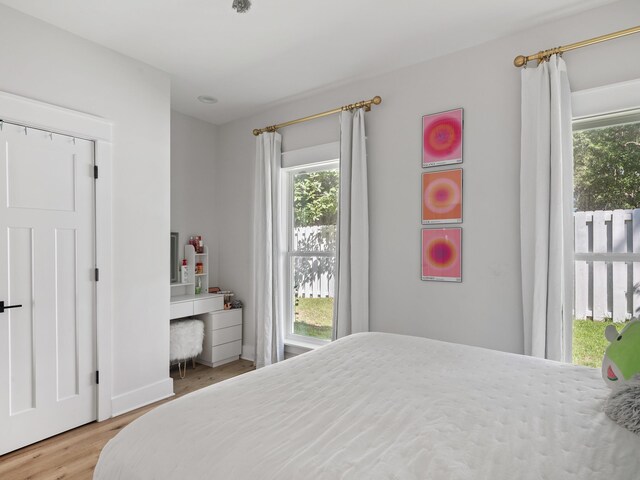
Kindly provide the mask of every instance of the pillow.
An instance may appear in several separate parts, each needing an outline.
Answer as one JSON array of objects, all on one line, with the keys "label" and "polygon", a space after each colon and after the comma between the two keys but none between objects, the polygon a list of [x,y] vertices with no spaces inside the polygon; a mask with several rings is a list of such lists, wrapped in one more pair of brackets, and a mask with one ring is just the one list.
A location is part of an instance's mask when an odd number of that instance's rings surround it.
[{"label": "pillow", "polygon": [[619,425],[640,436],[640,375],[636,375],[634,378],[626,382],[619,387],[613,390],[605,403],[604,410],[607,416]]}]

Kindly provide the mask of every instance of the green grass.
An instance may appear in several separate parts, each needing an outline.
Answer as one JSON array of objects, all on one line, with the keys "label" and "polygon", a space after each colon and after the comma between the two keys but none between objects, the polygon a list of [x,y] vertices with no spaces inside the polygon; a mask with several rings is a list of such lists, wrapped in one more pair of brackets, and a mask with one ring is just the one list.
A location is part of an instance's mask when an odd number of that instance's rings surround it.
[{"label": "green grass", "polygon": [[298,298],[295,312],[294,333],[300,335],[308,336],[326,340],[330,340],[332,336],[333,298]]},{"label": "green grass", "polygon": [[[573,325],[573,363],[591,367],[600,368],[605,351],[609,343],[604,336],[604,329],[613,322],[609,321],[596,321],[588,320],[574,320]],[[625,324],[618,322],[615,325],[620,331]]]},{"label": "green grass", "polygon": [[[294,334],[327,340],[331,340],[332,334],[333,298],[298,298],[295,311]],[[609,344],[604,335],[604,330],[612,321],[594,321],[588,320],[573,320],[573,363],[596,368],[600,368],[605,349]],[[615,325],[620,331],[624,324],[620,323]]]}]

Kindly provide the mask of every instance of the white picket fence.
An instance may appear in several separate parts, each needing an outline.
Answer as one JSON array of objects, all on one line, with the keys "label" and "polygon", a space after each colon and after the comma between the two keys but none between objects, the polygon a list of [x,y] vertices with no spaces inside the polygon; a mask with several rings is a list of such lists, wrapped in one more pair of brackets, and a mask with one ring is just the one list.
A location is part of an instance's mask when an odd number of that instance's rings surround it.
[{"label": "white picket fence", "polygon": [[[309,298],[334,297],[335,267],[332,255],[328,256],[318,255],[320,256],[294,256],[293,260],[296,264],[296,274],[294,280],[297,290],[298,297]],[[335,251],[335,226],[314,226],[310,227],[298,227],[294,229],[294,241],[298,249],[307,252],[312,251],[332,253]]]},{"label": "white picket fence", "polygon": [[319,298],[334,297],[334,277],[316,265],[314,268],[316,270],[317,274],[313,280],[306,282],[302,282],[297,285],[297,293],[298,297],[307,298]]},{"label": "white picket fence", "polygon": [[640,297],[637,292],[640,287],[640,222],[640,209],[630,210],[596,211],[590,212],[574,212],[575,236],[575,289],[574,318],[590,318],[597,320],[612,318],[616,323],[640,315]]}]

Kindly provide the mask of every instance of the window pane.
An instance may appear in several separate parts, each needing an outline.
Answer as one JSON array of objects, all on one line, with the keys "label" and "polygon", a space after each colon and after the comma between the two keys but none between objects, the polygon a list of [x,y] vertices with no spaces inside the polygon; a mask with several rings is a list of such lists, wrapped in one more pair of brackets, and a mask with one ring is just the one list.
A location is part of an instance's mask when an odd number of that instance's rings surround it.
[{"label": "window pane", "polygon": [[293,197],[294,237],[293,250],[312,252],[317,251],[335,251],[338,204],[339,173],[338,168],[320,171],[295,173],[293,180]]},{"label": "window pane", "polygon": [[293,334],[308,336],[330,341],[332,336],[335,266],[335,257],[293,257],[292,262],[294,282],[294,311]]},{"label": "window pane", "polygon": [[610,123],[606,125],[607,117],[589,120],[599,127],[574,132],[574,204],[575,240],[574,251],[578,256],[575,261],[574,282],[573,363],[599,368],[606,348],[609,343],[604,336],[605,327],[613,322],[619,330],[624,327],[627,320],[640,315],[640,262],[628,261],[613,258],[613,254],[637,252],[633,233],[639,226],[634,224],[640,216],[640,122],[621,124]]},{"label": "window pane", "polygon": [[640,122],[579,131],[574,133],[574,190],[575,210],[580,211],[627,209],[634,209],[640,207]]},{"label": "window pane", "polygon": [[337,229],[335,225],[319,225],[315,226],[296,227],[294,230],[294,250],[305,252],[318,252],[322,251],[335,252],[336,244],[336,233]]}]

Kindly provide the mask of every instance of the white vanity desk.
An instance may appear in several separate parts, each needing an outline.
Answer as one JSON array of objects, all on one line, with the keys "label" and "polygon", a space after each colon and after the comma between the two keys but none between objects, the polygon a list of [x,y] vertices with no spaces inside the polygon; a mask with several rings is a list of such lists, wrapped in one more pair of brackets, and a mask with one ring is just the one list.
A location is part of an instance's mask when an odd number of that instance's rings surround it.
[{"label": "white vanity desk", "polygon": [[170,320],[202,314],[211,312],[224,310],[224,295],[204,293],[198,294],[172,296],[170,306]]},{"label": "white vanity desk", "polygon": [[199,363],[214,367],[239,359],[242,347],[242,309],[224,310],[224,295],[204,293],[198,294],[172,296],[170,304],[170,320],[194,316],[205,322],[205,333],[202,354],[195,359]]}]

